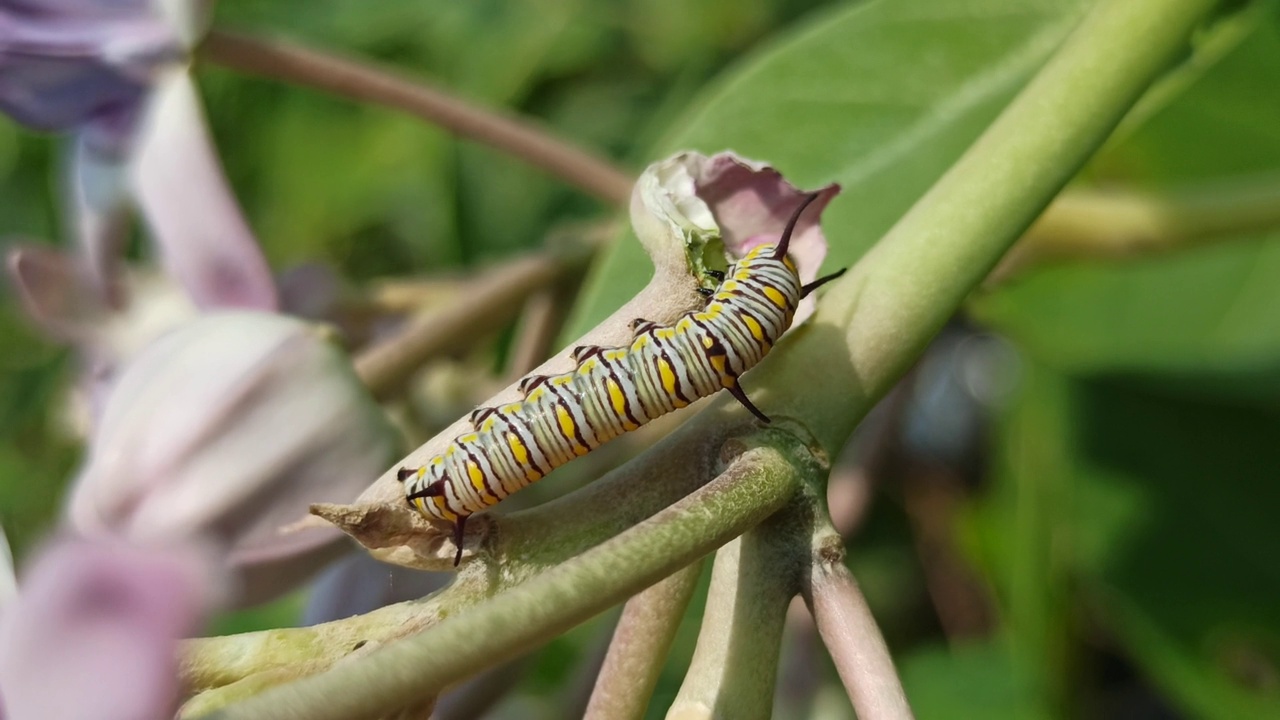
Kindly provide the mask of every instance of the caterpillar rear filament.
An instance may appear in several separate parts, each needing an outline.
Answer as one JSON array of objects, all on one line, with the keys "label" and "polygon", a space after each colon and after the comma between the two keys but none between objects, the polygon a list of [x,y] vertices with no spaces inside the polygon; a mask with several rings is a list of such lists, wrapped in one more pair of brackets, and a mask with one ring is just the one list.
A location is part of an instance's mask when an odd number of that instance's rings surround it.
[{"label": "caterpillar rear filament", "polygon": [[453,522],[457,553],[454,564],[460,563],[465,520],[560,466],[653,419],[725,388],[763,423],[770,420],[748,400],[737,379],[761,360],[791,323],[801,299],[844,271],[801,285],[796,266],[787,256],[790,240],[801,214],[819,195],[811,193],[792,214],[778,243],[759,245],[725,272],[715,290],[702,291],[709,298],[705,308],[684,314],[669,327],[642,320],[633,321],[634,338],[629,345],[610,348],[584,346],[574,349],[575,369],[562,375],[529,375],[518,384],[523,400],[496,407],[478,407],[469,417],[475,431],[459,436],[440,454],[418,468],[399,469],[409,505],[430,518]]}]

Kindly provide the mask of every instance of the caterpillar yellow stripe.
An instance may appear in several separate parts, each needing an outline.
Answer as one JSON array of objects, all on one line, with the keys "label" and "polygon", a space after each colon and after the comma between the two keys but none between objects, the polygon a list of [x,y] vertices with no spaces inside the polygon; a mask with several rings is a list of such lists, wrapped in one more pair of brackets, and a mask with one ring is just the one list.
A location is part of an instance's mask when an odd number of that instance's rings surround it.
[{"label": "caterpillar yellow stripe", "polygon": [[586,346],[574,350],[575,370],[556,376],[530,375],[518,384],[523,400],[498,407],[479,407],[469,416],[475,431],[458,436],[443,452],[418,468],[399,469],[409,505],[428,517],[453,523],[457,550],[455,565],[460,561],[465,518],[491,506],[562,465],[657,417],[726,388],[763,423],[770,420],[751,403],[737,382],[740,376],[761,361],[791,323],[801,299],[843,271],[803,286],[787,253],[792,233],[803,211],[818,197],[812,193],[794,211],[778,243],[757,246],[729,269],[716,289],[709,292],[706,308],[686,313],[669,327],[638,319],[633,322],[634,337],[629,345],[613,348]]}]

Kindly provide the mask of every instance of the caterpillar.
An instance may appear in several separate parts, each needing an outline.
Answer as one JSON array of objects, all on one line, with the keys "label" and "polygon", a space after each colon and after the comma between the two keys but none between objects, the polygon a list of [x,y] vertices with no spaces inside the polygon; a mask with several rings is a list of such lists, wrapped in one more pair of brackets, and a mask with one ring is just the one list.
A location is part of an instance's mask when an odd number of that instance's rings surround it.
[{"label": "caterpillar", "polygon": [[802,286],[796,266],[787,255],[792,233],[804,210],[819,196],[810,193],[789,218],[778,243],[758,245],[723,273],[711,273],[719,287],[700,291],[708,299],[705,308],[685,313],[670,327],[639,319],[632,322],[633,341],[622,347],[581,346],[572,351],[576,369],[560,375],[529,375],[518,383],[523,399],[500,407],[479,407],[468,416],[474,430],[457,437],[443,452],[417,468],[400,467],[398,474],[410,506],[427,517],[453,523],[457,566],[461,559],[465,522],[470,515],[482,511],[562,465],[655,418],[725,389],[763,423],[770,421],[747,397],[737,379],[762,360],[792,321],[800,300],[844,270]]}]

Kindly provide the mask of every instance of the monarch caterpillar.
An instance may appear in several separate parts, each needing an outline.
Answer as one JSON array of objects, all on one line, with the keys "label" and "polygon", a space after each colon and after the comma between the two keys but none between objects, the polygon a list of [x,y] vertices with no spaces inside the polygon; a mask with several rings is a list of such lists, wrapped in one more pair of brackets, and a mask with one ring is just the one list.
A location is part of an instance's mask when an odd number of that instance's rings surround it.
[{"label": "monarch caterpillar", "polygon": [[655,418],[725,388],[763,423],[770,420],[749,401],[737,379],[761,360],[791,323],[800,300],[844,270],[802,286],[795,264],[787,256],[792,233],[804,210],[819,194],[808,195],[791,216],[777,244],[758,245],[724,273],[716,273],[717,289],[700,291],[709,299],[705,308],[685,313],[670,327],[639,319],[632,322],[634,337],[629,345],[618,347],[581,346],[572,351],[576,369],[556,376],[529,375],[518,383],[523,400],[500,406],[476,408],[469,417],[474,430],[458,437],[442,452],[418,468],[399,468],[409,505],[428,517],[454,523],[455,567],[460,561],[466,519],[596,447]]}]

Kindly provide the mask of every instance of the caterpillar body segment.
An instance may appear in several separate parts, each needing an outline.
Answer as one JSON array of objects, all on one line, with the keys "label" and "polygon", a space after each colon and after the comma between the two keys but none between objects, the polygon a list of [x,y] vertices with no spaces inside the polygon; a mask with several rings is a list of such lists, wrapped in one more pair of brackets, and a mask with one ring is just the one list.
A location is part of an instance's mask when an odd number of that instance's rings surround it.
[{"label": "caterpillar body segment", "polygon": [[460,561],[465,518],[493,505],[560,466],[649,421],[726,388],[764,423],[769,421],[743,394],[737,378],[762,360],[791,323],[801,298],[833,276],[802,286],[795,266],[786,254],[792,232],[802,212],[818,195],[810,195],[793,214],[778,244],[759,245],[726,271],[703,309],[686,313],[669,327],[638,319],[632,323],[634,337],[628,345],[611,348],[584,345],[572,351],[576,367],[563,375],[528,375],[518,386],[523,399],[506,405],[478,409],[469,416],[474,430],[457,437],[443,452],[416,469],[402,468],[399,473],[409,504],[428,517],[453,523],[458,549],[455,565]]}]

